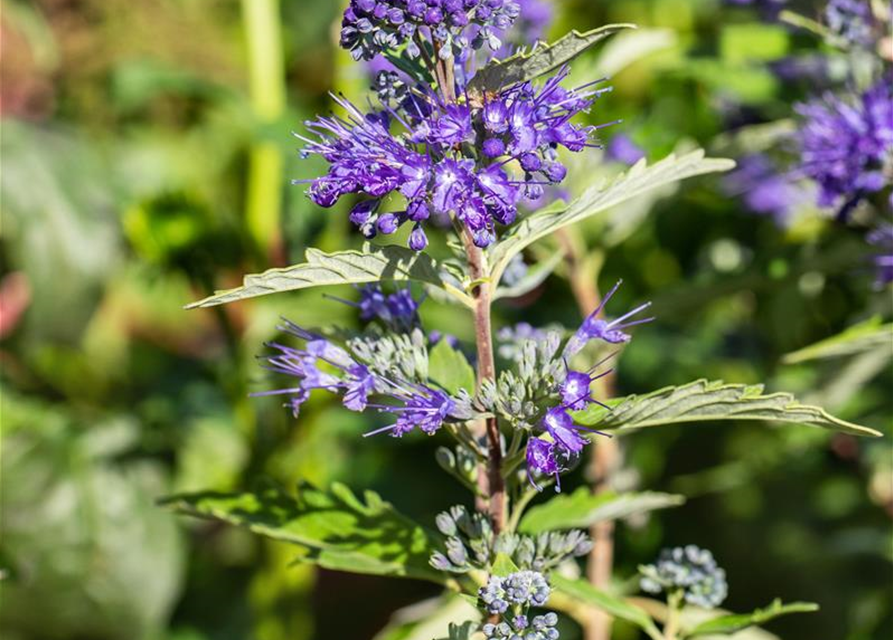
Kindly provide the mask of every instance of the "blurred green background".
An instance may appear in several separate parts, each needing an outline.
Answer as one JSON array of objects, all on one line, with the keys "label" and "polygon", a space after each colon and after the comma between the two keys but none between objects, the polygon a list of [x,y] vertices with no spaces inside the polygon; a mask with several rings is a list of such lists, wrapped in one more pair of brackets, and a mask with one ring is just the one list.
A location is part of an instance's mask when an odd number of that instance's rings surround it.
[{"label": "blurred green background", "polygon": [[[334,0],[2,0],[2,324],[2,519],[0,523],[0,632],[5,640],[280,640],[373,638],[395,609],[436,594],[429,585],[326,572],[292,564],[294,551],[231,528],[173,517],[154,502],[171,491],[248,488],[259,482],[342,481],[354,488],[370,487],[422,522],[465,497],[432,462],[440,438],[361,439],[370,419],[346,412],[331,398],[315,396],[295,422],[275,398],[247,398],[272,384],[254,360],[283,314],[306,326],[355,323],[351,310],[314,291],[261,299],[220,309],[185,312],[182,305],[240,281],[241,274],[300,261],[310,245],[331,251],[361,244],[342,210],[319,210],[288,180],[315,176],[321,167],[296,154],[303,120],[330,109],[330,89],[360,97],[369,73],[335,45],[342,2]],[[659,321],[641,330],[619,366],[619,392],[639,393],[705,376],[784,389],[889,434],[893,378],[886,350],[817,363],[781,365],[781,356],[876,314],[889,314],[889,294],[872,292],[857,238],[813,219],[784,230],[745,211],[709,178],[611,215],[611,226],[580,230],[603,265],[600,284],[626,279],[616,307],[651,298]],[[686,493],[688,505],[619,526],[617,576],[622,582],[665,545],[692,543],[711,548],[730,576],[730,609],[747,611],[776,597],[820,602],[821,613],[778,621],[770,629],[787,640],[877,640],[893,637],[892,541],[893,463],[889,438],[871,442],[800,427],[729,424],[654,430],[623,440],[627,463],[617,485]],[[717,136],[735,126],[788,116],[810,81],[780,81],[766,63],[816,51],[815,40],[762,20],[758,9],[709,0],[556,0],[553,33],[630,21],[649,28],[635,47],[653,47],[651,55],[613,66],[597,53],[576,63],[573,76],[583,81],[609,66],[614,90],[592,110],[593,123],[623,118],[603,136],[628,133],[653,159],[697,143],[717,153],[735,153]],[[498,305],[496,325],[518,322],[578,324],[580,317],[566,281],[557,275],[530,296]],[[471,338],[463,313],[428,301],[422,311],[427,327]],[[578,191],[586,175],[617,172],[595,153],[572,172],[570,192]],[[633,630],[617,626],[618,640],[635,639]],[[818,3],[794,5],[814,17]]]}]

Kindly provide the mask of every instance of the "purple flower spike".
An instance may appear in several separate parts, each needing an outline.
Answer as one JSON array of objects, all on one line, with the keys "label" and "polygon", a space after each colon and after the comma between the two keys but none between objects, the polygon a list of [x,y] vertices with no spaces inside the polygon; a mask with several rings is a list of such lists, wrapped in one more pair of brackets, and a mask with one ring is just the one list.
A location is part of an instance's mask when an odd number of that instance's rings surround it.
[{"label": "purple flower spike", "polygon": [[633,326],[653,321],[653,317],[644,318],[633,320],[627,320],[650,306],[650,302],[644,303],[620,317],[612,321],[597,318],[606,305],[622,283],[621,279],[614,286],[603,298],[599,305],[584,321],[576,333],[568,342],[563,353],[563,357],[568,360],[575,355],[591,340],[598,339],[611,344],[619,344],[628,342],[632,337],[624,331]]}]

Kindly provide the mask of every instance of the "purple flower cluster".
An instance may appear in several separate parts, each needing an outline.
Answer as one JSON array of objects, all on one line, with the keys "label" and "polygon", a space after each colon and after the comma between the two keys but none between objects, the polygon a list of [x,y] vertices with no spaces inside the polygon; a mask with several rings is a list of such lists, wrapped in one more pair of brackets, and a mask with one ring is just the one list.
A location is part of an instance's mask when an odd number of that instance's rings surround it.
[{"label": "purple flower cluster", "polygon": [[883,188],[889,182],[889,173],[893,159],[893,90],[889,79],[885,79],[851,101],[829,94],[822,99],[799,106],[798,110],[804,120],[799,136],[801,155],[800,172],[815,181],[819,187],[819,205],[825,207],[838,207],[843,220],[851,208],[862,198]]},{"label": "purple flower cluster", "polygon": [[[519,200],[539,198],[545,185],[561,183],[568,170],[558,161],[557,150],[560,146],[576,153],[593,144],[589,141],[596,127],[574,125],[570,119],[588,108],[604,90],[590,90],[588,85],[572,91],[560,86],[569,72],[565,69],[538,89],[530,83],[516,84],[483,101],[443,105],[436,96],[419,93],[408,95],[398,108],[366,115],[341,97],[335,100],[347,111],[347,117],[325,117],[306,123],[319,139],[306,141],[305,154],[320,154],[330,165],[327,175],[309,181],[308,197],[319,206],[332,207],[346,193],[367,196],[353,207],[349,218],[368,239],[378,234],[391,234],[407,222],[413,226],[408,245],[418,252],[429,244],[422,224],[431,217],[452,215],[468,230],[477,246],[485,247],[494,241],[496,225],[509,225],[516,219]],[[383,199],[395,195],[401,196],[406,206],[396,211],[382,211]],[[398,134],[391,131],[393,121],[404,129]]]},{"label": "purple flower cluster", "polygon": [[497,33],[510,27],[519,14],[521,8],[512,0],[352,0],[343,16],[340,43],[357,60],[369,60],[377,55],[405,45],[407,55],[414,59],[422,54],[423,39],[433,42],[442,58],[458,57],[471,46],[477,50],[486,42],[494,52],[502,45]]},{"label": "purple flower cluster", "polygon": [[[585,431],[607,435],[576,424],[570,412],[581,410],[594,403],[608,409],[605,405],[591,396],[591,383],[612,371],[595,372],[612,354],[585,372],[569,370],[557,390],[561,404],[547,409],[540,425],[549,440],[539,436],[528,439],[526,454],[528,476],[534,485],[533,476],[537,474],[556,477],[556,489],[560,491],[560,474],[567,470],[569,462],[575,460],[589,440],[580,433]],[[562,355],[565,363],[583,348],[589,341],[595,339],[611,344],[627,343],[631,338],[623,329],[654,320],[650,318],[627,320],[648,307],[650,303],[643,304],[617,319],[610,322],[597,317],[621,284],[619,281],[605,296],[595,311],[586,318],[581,326],[568,342]]]},{"label": "purple flower cluster", "polygon": [[[448,420],[464,420],[470,418],[462,410],[457,400],[441,390],[397,375],[393,367],[386,374],[369,362],[362,362],[356,354],[304,329],[288,320],[279,329],[305,342],[303,349],[273,342],[266,345],[276,352],[264,358],[268,370],[295,378],[296,382],[292,387],[256,393],[252,396],[286,395],[294,417],[298,416],[301,405],[308,400],[312,390],[323,390],[343,396],[343,405],[350,410],[360,412],[370,408],[396,416],[396,421],[392,424],[365,434],[370,435],[386,432],[397,438],[417,428],[431,436]],[[388,397],[400,404],[371,404],[370,399],[373,395]]]}]

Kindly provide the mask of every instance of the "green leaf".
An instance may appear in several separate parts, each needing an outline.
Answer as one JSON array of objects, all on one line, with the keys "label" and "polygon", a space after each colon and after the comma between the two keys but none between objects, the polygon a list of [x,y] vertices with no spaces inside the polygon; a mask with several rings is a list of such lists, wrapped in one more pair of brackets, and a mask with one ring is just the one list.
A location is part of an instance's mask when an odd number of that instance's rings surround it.
[{"label": "green leaf", "polygon": [[492,281],[497,282],[513,256],[534,242],[562,228],[576,223],[616,205],[654,189],[686,178],[713,172],[729,170],[735,166],[732,160],[705,158],[701,149],[679,157],[671,155],[651,166],[642,161],[633,166],[630,170],[607,183],[601,182],[590,187],[578,198],[568,205],[560,204],[553,206],[525,218],[515,226],[500,241],[489,254]]},{"label": "green leaf", "polygon": [[443,576],[427,563],[433,549],[432,534],[399,513],[376,493],[369,491],[365,492],[365,504],[343,485],[335,483],[328,493],[307,484],[301,484],[295,497],[277,488],[271,488],[255,493],[227,493],[208,492],[170,496],[162,500],[162,504],[180,513],[227,522],[273,539],[296,544],[304,548],[300,560],[314,563],[329,569],[368,574],[407,577],[443,582]]},{"label": "green leaf", "polygon": [[512,573],[518,572],[519,568],[514,563],[509,555],[505,553],[498,553],[495,558],[491,566],[491,573],[496,576],[504,577]]},{"label": "green leaf", "polygon": [[454,348],[445,340],[440,340],[429,352],[429,378],[435,382],[452,395],[457,395],[460,389],[464,389],[470,393],[474,392],[476,384],[475,370],[460,351]]},{"label": "green leaf", "polygon": [[521,522],[519,528],[523,533],[538,534],[546,531],[588,527],[594,523],[622,518],[637,514],[680,505],[686,500],[683,496],[656,492],[649,492],[617,494],[612,492],[595,495],[587,487],[582,487],[571,494],[555,496],[544,504],[535,506],[528,510]]},{"label": "green leaf", "polygon": [[644,28],[618,34],[602,49],[594,66],[597,75],[612,78],[628,67],[656,53],[677,46],[678,38],[675,31],[670,29]]},{"label": "green leaf", "polygon": [[637,28],[632,24],[614,24],[581,33],[575,29],[552,44],[538,43],[531,51],[523,51],[503,60],[495,61],[476,73],[468,85],[467,89],[469,93],[495,92],[506,86],[535,79],[551,72],[563,66],[599,42],[621,30]]},{"label": "green leaf", "polygon": [[327,253],[312,248],[307,250],[305,263],[245,276],[243,286],[233,289],[219,292],[203,300],[190,304],[186,308],[208,307],[279,292],[289,291],[325,285],[361,284],[383,280],[406,281],[417,281],[443,288],[467,304],[471,304],[469,296],[452,284],[432,258],[425,253],[394,245],[384,246],[366,245],[362,251],[346,251]]},{"label": "green leaf", "polygon": [[588,581],[581,579],[570,579],[553,572],[550,579],[553,589],[583,604],[594,607],[605,612],[614,617],[631,623],[646,631],[651,637],[660,637],[660,634],[650,616],[643,610],[619,597],[594,587]]},{"label": "green leaf", "polygon": [[798,602],[785,605],[777,598],[767,607],[748,614],[732,614],[720,616],[699,624],[688,633],[686,637],[692,637],[700,635],[719,634],[732,634],[749,627],[761,624],[781,616],[796,613],[816,612],[819,608],[818,604]]},{"label": "green leaf", "polygon": [[430,640],[448,635],[452,626],[469,621],[473,623],[479,621],[481,617],[476,598],[471,598],[471,603],[462,595],[448,592],[440,596],[412,604],[393,613],[387,626],[374,636],[374,640]]},{"label": "green leaf", "polygon": [[582,425],[591,426],[597,425],[599,429],[629,430],[680,423],[725,420],[758,420],[796,423],[823,428],[860,436],[882,436],[878,431],[833,417],[820,408],[801,404],[789,393],[763,394],[763,385],[726,384],[721,381],[699,380],[682,386],[670,386],[642,396],[633,395],[612,401],[612,409],[608,410],[598,406],[575,413],[575,420]]},{"label": "green leaf", "polygon": [[882,349],[887,353],[893,356],[893,351],[890,346],[893,341],[893,323],[883,324],[880,316],[876,316],[864,322],[855,325],[838,334],[791,353],[785,355],[783,360],[787,365],[811,360],[843,356],[856,354],[877,349]]}]

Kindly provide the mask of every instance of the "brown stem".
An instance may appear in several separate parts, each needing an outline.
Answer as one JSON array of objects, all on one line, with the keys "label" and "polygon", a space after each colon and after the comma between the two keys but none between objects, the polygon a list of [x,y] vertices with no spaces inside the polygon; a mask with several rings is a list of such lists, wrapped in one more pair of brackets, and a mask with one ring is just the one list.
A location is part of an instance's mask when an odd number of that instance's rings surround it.
[{"label": "brown stem", "polygon": [[435,69],[435,76],[444,102],[448,104],[456,102],[454,61],[452,57],[445,60],[440,58],[441,46],[435,42],[434,50],[436,58]]},{"label": "brown stem", "polygon": [[[491,326],[491,283],[487,280],[482,249],[475,246],[467,230],[462,229],[460,234],[464,244],[471,278],[476,284],[473,292],[474,302],[474,318],[478,365],[478,387],[484,380],[495,380],[495,367]],[[489,497],[485,506],[479,503],[478,508],[488,512],[494,532],[498,533],[505,527],[506,513],[506,496],[504,480],[502,474],[502,453],[499,428],[497,420],[494,416],[479,423],[476,436],[480,437],[485,436],[487,441],[488,455],[486,468],[480,466],[478,476],[478,484],[481,494]]]},{"label": "brown stem", "polygon": [[[460,226],[459,231],[466,253],[471,280],[476,283],[473,293],[474,301],[474,319],[478,366],[477,384],[479,389],[484,380],[494,380],[496,376],[493,349],[491,323],[491,284],[487,278],[482,249],[474,245],[468,230]],[[488,513],[494,532],[498,534],[504,528],[506,519],[506,496],[504,480],[502,474],[502,453],[498,420],[494,417],[485,419],[478,424],[475,434],[477,438],[486,437],[488,453],[486,466],[479,465],[477,482],[479,491],[476,506],[479,511]],[[455,88],[454,61],[450,58],[445,60],[440,58],[440,46],[435,42],[435,74],[443,99],[447,104],[456,102]]]},{"label": "brown stem", "polygon": [[[559,242],[565,250],[571,287],[581,313],[585,317],[598,306],[601,299],[596,283],[598,266],[586,259],[585,248],[580,240],[563,229],[555,233]],[[592,585],[600,589],[606,589],[610,585],[613,563],[614,521],[604,521],[594,524],[590,529],[593,546],[588,558],[587,577]],[[620,451],[615,439],[601,438],[595,447],[589,463],[588,474],[594,494],[601,494],[611,490],[611,480],[620,463]],[[611,617],[600,610],[592,609],[585,627],[585,640],[609,640],[611,631]],[[597,380],[598,388],[597,393],[607,398],[615,394],[615,376],[611,373]]]}]

